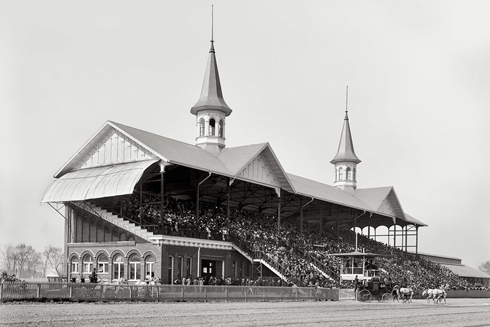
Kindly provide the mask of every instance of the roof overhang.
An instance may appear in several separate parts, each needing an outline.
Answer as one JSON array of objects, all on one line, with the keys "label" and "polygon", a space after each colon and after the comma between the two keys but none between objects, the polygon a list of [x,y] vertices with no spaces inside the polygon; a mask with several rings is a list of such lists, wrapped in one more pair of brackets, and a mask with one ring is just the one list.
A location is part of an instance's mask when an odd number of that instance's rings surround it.
[{"label": "roof overhang", "polygon": [[41,202],[53,202],[76,201],[122,195],[128,194],[132,194],[135,186],[142,176],[145,170],[153,164],[160,160],[146,160],[107,166],[83,169],[67,173],[52,183],[46,191]]}]

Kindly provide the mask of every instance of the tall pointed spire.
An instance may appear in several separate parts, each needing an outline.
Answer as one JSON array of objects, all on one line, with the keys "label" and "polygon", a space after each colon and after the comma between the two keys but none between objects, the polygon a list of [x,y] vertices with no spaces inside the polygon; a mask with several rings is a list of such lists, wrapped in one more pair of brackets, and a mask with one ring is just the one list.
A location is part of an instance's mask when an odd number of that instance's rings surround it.
[{"label": "tall pointed spire", "polygon": [[219,153],[225,146],[225,118],[231,114],[232,110],[226,103],[223,97],[218,70],[215,53],[214,42],[214,19],[212,10],[211,43],[208,60],[203,83],[200,97],[196,104],[192,107],[190,112],[196,116],[197,135],[196,140],[196,145],[212,153]]},{"label": "tall pointed spire", "polygon": [[191,113],[195,115],[200,110],[208,109],[221,110],[226,116],[230,115],[232,111],[226,103],[223,97],[220,81],[214,46],[214,22],[212,22],[211,48],[210,46],[208,61],[203,83],[200,97],[198,101],[191,109]]},{"label": "tall pointed spire", "polygon": [[353,192],[357,186],[356,173],[357,175],[356,165],[361,162],[355,153],[350,128],[348,114],[348,88],[347,86],[346,95],[346,107],[344,121],[339,144],[336,156],[329,162],[335,165],[335,186],[343,190]]},{"label": "tall pointed spire", "polygon": [[348,114],[348,87],[347,85],[346,98],[346,107],[343,127],[337,153],[335,157],[330,162],[334,164],[341,161],[348,161],[358,163],[362,162],[355,153],[350,128]]}]

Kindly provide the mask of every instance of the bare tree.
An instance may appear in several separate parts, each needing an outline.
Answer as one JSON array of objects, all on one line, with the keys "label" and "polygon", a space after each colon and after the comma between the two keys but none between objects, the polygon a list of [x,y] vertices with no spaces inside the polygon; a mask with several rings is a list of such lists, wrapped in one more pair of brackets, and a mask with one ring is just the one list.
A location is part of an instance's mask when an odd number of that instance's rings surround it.
[{"label": "bare tree", "polygon": [[62,272],[63,256],[63,252],[62,248],[56,247],[50,245],[44,249],[43,254],[43,262],[45,262],[45,268],[44,275],[46,272],[46,268],[47,270],[48,266],[56,270],[58,276],[61,276]]},{"label": "bare tree", "polygon": [[10,244],[6,244],[1,246],[0,247],[0,258],[2,266],[2,270],[6,271],[8,275],[9,274],[15,274],[16,265],[14,251],[15,253],[14,246]]},{"label": "bare tree", "polygon": [[479,270],[483,272],[485,272],[485,273],[490,275],[490,260],[488,260],[484,262],[479,266]]}]

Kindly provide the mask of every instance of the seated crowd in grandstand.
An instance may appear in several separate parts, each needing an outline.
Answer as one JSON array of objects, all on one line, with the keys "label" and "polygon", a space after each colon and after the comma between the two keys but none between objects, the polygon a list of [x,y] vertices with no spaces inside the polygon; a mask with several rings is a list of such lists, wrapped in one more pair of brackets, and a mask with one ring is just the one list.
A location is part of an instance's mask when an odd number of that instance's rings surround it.
[{"label": "seated crowd in grandstand", "polygon": [[[231,240],[255,258],[260,257],[266,261],[285,276],[289,285],[324,287],[351,287],[350,283],[339,284],[338,277],[341,267],[341,261],[338,257],[330,256],[331,253],[350,252],[355,250],[355,233],[350,230],[339,230],[339,237],[336,231],[326,228],[319,233],[318,228],[304,223],[303,234],[300,233],[296,222],[282,221],[279,231],[277,227],[277,218],[273,215],[267,215],[235,208],[231,209],[230,222],[226,217],[226,208],[213,204],[201,203],[199,219],[196,219],[194,202],[187,200],[178,200],[171,197],[164,197],[163,226],[161,226],[160,203],[152,201],[149,195],[138,196],[134,195],[121,201],[121,213],[124,217],[143,222],[142,225],[155,226],[163,234],[222,240]],[[377,263],[383,278],[388,277],[394,284],[411,286],[417,289],[440,287],[462,289],[470,287],[468,283],[444,267],[429,261],[415,254],[405,252],[358,234],[358,246],[366,251],[391,255],[378,258]],[[222,278],[216,281],[202,281],[188,277],[176,281],[186,285],[203,283],[221,285],[271,285],[265,280],[257,280]],[[312,262],[321,263],[325,276],[312,266]],[[322,244],[321,249],[314,246]]]}]

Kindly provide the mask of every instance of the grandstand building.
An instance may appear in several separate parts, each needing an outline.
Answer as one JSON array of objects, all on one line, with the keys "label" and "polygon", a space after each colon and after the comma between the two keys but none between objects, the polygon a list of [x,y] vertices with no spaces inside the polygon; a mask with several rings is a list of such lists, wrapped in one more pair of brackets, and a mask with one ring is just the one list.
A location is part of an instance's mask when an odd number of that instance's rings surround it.
[{"label": "grandstand building", "polygon": [[344,119],[338,150],[332,161],[335,173],[334,186],[286,173],[269,143],[226,147],[226,120],[232,113],[223,96],[218,71],[213,40],[211,46],[200,97],[190,111],[196,118],[196,144],[188,144],[108,120],[54,175],[55,179],[45,192],[42,202],[49,204],[65,218],[64,252],[66,256],[65,272],[71,280],[85,279],[96,268],[100,278],[110,280],[124,278],[130,281],[142,280],[148,275],[161,278],[164,283],[171,283],[182,277],[235,277],[274,276],[285,279],[284,272],[260,249],[250,249],[246,239],[238,239],[229,226],[236,212],[242,211],[275,218],[279,230],[285,221],[295,223],[302,234],[305,223],[317,225],[319,235],[326,229],[333,230],[367,228],[369,238],[376,238],[376,227],[387,226],[396,248],[418,252],[418,227],[428,226],[405,213],[393,187],[358,189],[356,167],[361,161],[355,154],[347,110]]}]

